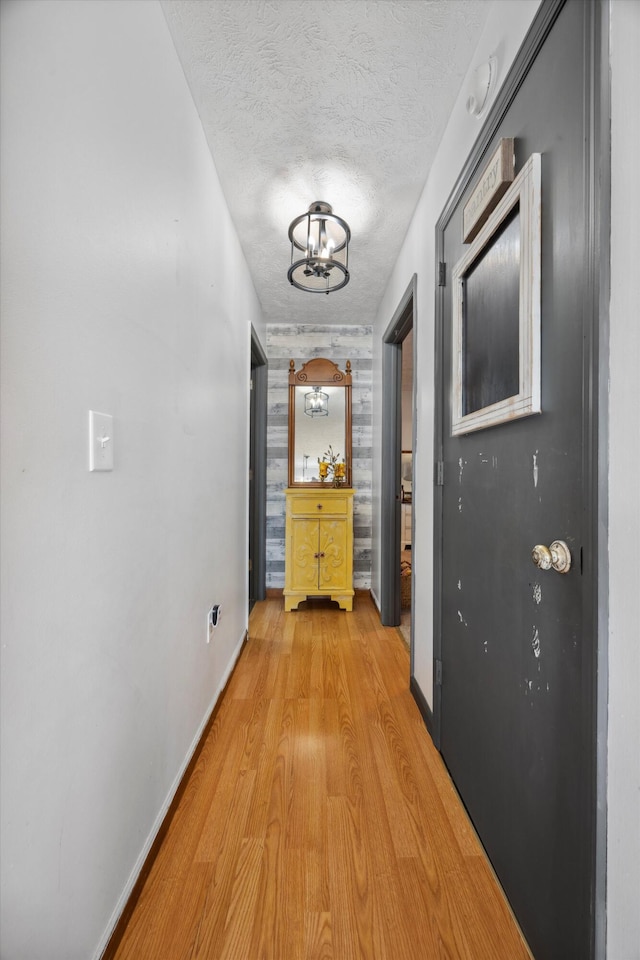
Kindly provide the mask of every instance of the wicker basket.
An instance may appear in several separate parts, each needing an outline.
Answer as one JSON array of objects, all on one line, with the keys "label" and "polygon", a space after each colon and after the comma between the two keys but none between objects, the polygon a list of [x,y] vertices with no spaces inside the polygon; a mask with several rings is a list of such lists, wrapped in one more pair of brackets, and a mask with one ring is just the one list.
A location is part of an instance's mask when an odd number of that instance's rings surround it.
[{"label": "wicker basket", "polygon": [[411,560],[401,560],[401,609],[409,609],[411,606]]}]

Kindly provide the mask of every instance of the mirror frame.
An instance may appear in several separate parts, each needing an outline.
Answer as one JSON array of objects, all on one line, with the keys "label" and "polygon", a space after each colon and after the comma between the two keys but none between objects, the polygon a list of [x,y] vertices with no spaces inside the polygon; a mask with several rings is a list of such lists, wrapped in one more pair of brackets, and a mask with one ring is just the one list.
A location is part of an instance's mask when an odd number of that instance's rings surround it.
[{"label": "mirror frame", "polygon": [[301,369],[296,373],[294,359],[290,360],[289,371],[289,408],[288,431],[288,487],[303,487],[308,488],[333,486],[331,482],[311,481],[295,481],[294,476],[295,452],[295,386],[342,386],[345,390],[345,447],[344,452],[345,468],[345,481],[340,485],[351,489],[352,481],[352,433],[351,390],[352,386],[351,363],[347,359],[345,372],[341,371],[336,364],[326,358],[318,357],[304,363]]}]

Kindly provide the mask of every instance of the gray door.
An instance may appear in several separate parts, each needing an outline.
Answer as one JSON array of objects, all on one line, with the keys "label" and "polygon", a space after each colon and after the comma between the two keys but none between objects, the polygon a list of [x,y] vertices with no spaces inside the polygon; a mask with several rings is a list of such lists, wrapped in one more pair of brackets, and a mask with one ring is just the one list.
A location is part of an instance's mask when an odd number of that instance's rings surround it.
[{"label": "gray door", "polygon": [[[589,102],[591,71],[589,44],[593,6],[578,0],[565,5],[497,128],[490,152],[500,137],[516,137],[516,173],[534,152],[542,154],[542,248],[541,355],[542,413],[458,437],[450,437],[452,290],[446,286],[442,300],[442,434],[444,470],[440,589],[442,684],[440,694],[440,750],[537,960],[585,960],[593,955],[593,914],[595,790],[595,628],[591,602],[595,584],[591,504],[593,398],[590,320],[595,292],[591,269],[592,235]],[[475,181],[473,177],[444,225],[443,243],[447,277],[467,248],[462,242],[462,210]],[[564,539],[570,548],[574,565],[568,574],[538,570],[531,561],[532,547]],[[507,335],[497,308],[493,334]],[[497,383],[498,394],[509,385]]]}]

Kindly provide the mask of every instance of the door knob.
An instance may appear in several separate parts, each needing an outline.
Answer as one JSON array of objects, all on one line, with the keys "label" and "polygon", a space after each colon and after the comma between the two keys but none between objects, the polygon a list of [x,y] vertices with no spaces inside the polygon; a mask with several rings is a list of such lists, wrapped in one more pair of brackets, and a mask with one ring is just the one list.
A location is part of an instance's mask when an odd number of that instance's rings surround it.
[{"label": "door knob", "polygon": [[532,551],[532,561],[539,568],[543,570],[548,570],[552,568],[559,573],[564,574],[568,573],[571,567],[571,554],[569,548],[565,542],[560,540],[556,540],[548,547],[541,545],[536,545]]}]

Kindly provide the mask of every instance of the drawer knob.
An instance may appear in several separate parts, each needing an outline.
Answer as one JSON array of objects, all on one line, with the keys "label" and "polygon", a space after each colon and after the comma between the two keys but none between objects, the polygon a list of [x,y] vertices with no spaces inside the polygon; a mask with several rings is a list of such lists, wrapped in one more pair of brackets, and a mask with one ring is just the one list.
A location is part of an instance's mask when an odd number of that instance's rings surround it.
[{"label": "drawer knob", "polygon": [[323,506],[321,503],[318,503],[317,506],[318,509],[321,510]]}]

